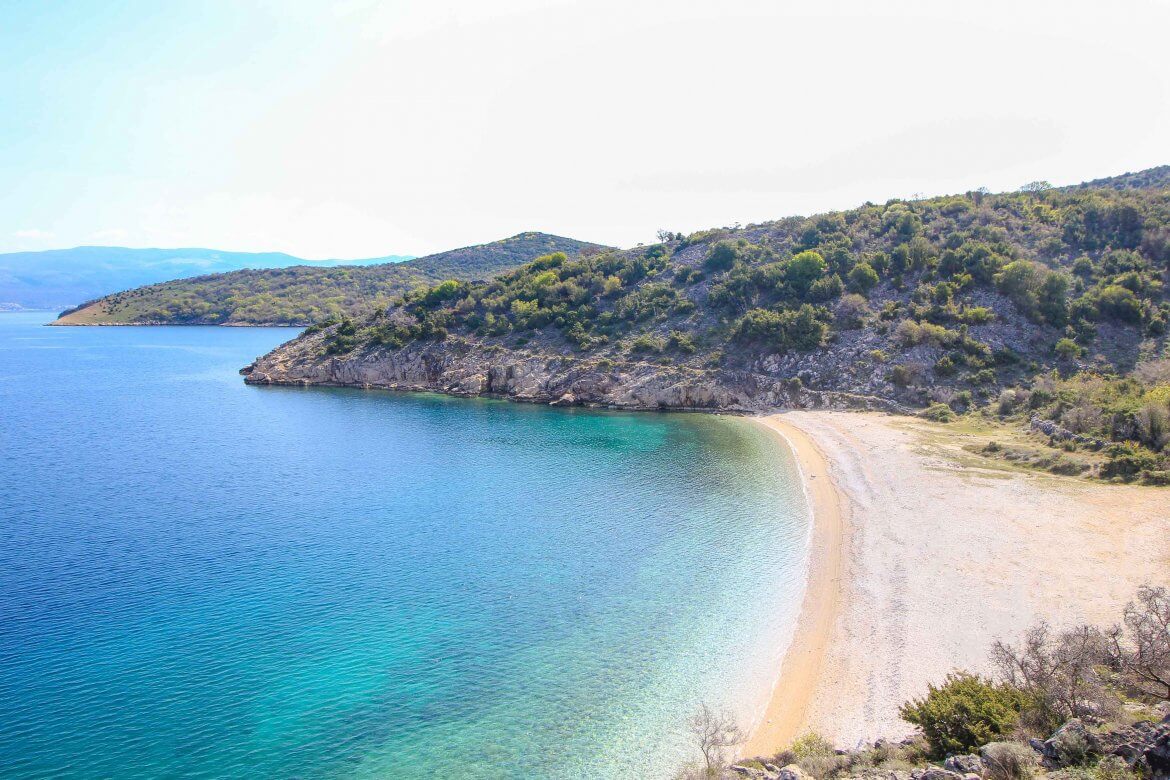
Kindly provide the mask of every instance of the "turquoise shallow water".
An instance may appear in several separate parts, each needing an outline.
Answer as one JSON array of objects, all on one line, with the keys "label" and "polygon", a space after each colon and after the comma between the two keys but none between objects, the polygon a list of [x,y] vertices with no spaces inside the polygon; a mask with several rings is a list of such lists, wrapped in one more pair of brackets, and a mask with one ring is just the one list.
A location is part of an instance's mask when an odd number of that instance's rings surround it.
[{"label": "turquoise shallow water", "polygon": [[735,708],[745,721],[766,695],[759,682],[777,667],[802,589],[807,517],[794,465],[770,434],[744,420],[706,416],[609,413],[351,390],[249,388],[235,371],[295,332],[281,329],[43,328],[43,315],[0,314],[0,775],[4,777],[394,778],[663,777],[690,755],[682,723],[698,699]]}]

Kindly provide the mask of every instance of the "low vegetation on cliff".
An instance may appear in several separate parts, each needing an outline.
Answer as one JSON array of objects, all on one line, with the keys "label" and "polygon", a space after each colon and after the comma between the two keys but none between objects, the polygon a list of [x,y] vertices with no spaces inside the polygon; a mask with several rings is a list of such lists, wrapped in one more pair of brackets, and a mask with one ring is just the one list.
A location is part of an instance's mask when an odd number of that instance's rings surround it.
[{"label": "low vegetation on cliff", "polygon": [[448,279],[485,279],[550,252],[586,253],[605,249],[599,245],[542,233],[529,232],[491,243],[458,249],[408,261],[361,266],[323,267],[299,266],[271,269],[253,269],[207,275],[146,286],[103,297],[62,314],[58,324],[308,325],[334,317],[364,317],[409,290]]},{"label": "low vegetation on cliff", "polygon": [[[1057,190],[1039,182],[1005,195],[982,192],[881,204],[809,217],[681,235],[663,230],[658,245],[578,256],[554,252],[492,280],[473,283],[451,279],[378,303],[369,316],[328,321],[291,352],[296,362],[373,360],[396,351],[426,354],[439,373],[425,380],[430,389],[445,390],[443,374],[471,354],[501,365],[536,356],[557,361],[541,387],[562,389],[567,402],[624,404],[611,390],[632,373],[660,372],[676,392],[658,406],[718,406],[729,396],[775,401],[777,387],[815,391],[818,404],[838,393],[923,409],[940,418],[990,408],[1005,419],[1025,414],[1097,440],[1113,466],[1093,472],[1108,478],[1163,480],[1170,466],[1166,450],[1170,394],[1158,360],[1166,356],[1170,314],[1170,166]],[[521,395],[487,378],[477,388],[474,368],[459,377],[458,391]],[[730,390],[698,393],[687,388],[713,385]]]}]

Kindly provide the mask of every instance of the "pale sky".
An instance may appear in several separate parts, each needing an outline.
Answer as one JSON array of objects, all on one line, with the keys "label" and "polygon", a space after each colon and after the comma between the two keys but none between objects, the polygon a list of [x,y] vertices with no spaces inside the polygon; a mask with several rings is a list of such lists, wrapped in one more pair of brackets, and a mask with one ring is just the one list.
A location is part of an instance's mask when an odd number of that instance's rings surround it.
[{"label": "pale sky", "polygon": [[196,1],[138,2],[6,0],[0,14],[0,252],[91,244],[283,251],[311,259],[430,253],[535,229],[620,246],[653,242],[656,229],[693,230],[974,188],[1013,189],[1036,178],[1064,184],[1170,163],[1170,2],[873,0],[853,2],[433,0],[429,2]]}]

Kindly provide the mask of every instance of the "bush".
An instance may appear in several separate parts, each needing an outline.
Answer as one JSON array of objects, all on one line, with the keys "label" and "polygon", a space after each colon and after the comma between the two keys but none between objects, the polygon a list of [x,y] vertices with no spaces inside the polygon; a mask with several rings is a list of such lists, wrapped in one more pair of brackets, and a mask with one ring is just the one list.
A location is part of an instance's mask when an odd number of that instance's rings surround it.
[{"label": "bush", "polygon": [[736,245],[729,241],[721,241],[716,243],[712,246],[705,259],[704,264],[708,269],[715,271],[721,271],[730,269],[734,264],[737,258]]},{"label": "bush", "polygon": [[1080,357],[1082,351],[1079,345],[1071,339],[1067,338],[1062,338],[1055,344],[1054,351],[1057,356],[1063,360],[1072,360]]},{"label": "bush", "polygon": [[835,314],[837,324],[843,329],[857,329],[863,327],[867,319],[872,316],[872,312],[865,298],[860,295],[852,293],[843,296],[837,306]]},{"label": "bush", "polygon": [[900,322],[895,329],[894,340],[902,346],[909,347],[923,343],[927,343],[936,346],[948,346],[956,342],[959,338],[959,333],[929,322],[920,323],[910,319],[906,319]]},{"label": "bush", "polygon": [[922,378],[922,367],[918,364],[900,364],[892,367],[887,375],[887,380],[896,385],[905,387],[914,384]]},{"label": "bush", "polygon": [[1104,288],[1099,295],[1098,304],[1100,311],[1105,315],[1124,322],[1137,323],[1141,321],[1142,312],[1140,302],[1133,292],[1118,285],[1111,285]]},{"label": "bush", "polygon": [[935,422],[944,423],[951,422],[956,419],[955,413],[947,404],[941,403],[935,403],[922,412],[922,416]]},{"label": "bush", "polygon": [[835,274],[830,276],[819,278],[809,287],[808,294],[808,298],[813,301],[822,302],[828,301],[841,296],[844,291],[844,286],[839,276]]},{"label": "bush", "polygon": [[1143,472],[1158,469],[1157,459],[1154,454],[1135,444],[1127,442],[1110,445],[1106,450],[1110,460],[1101,467],[1100,473],[1105,478],[1116,478],[1127,481],[1135,478]]},{"label": "bush", "polygon": [[750,310],[735,325],[735,337],[742,342],[763,344],[780,352],[792,348],[806,351],[820,347],[827,334],[827,327],[817,317],[817,310],[805,303],[797,311],[787,310],[779,312],[760,308]]},{"label": "bush", "polygon": [[647,334],[642,334],[635,338],[631,344],[630,349],[631,353],[661,352],[664,346],[664,342],[660,339]]},{"label": "bush", "polygon": [[958,370],[953,359],[949,356],[944,355],[934,364],[934,371],[937,376],[944,377],[953,376]]},{"label": "bush", "polygon": [[982,747],[980,754],[984,767],[983,780],[1026,780],[1033,776],[1036,759],[1034,751],[1026,745],[1012,742],[993,742]]},{"label": "bush", "polygon": [[872,266],[864,262],[860,262],[848,273],[849,286],[852,291],[866,295],[878,284],[879,278],[877,273]]},{"label": "bush", "polygon": [[808,294],[814,282],[821,278],[827,269],[827,265],[824,259],[818,252],[807,250],[794,255],[785,265],[785,282],[801,296]]},{"label": "bush", "polygon": [[813,777],[820,778],[830,777],[843,768],[847,761],[844,757],[838,756],[832,744],[823,737],[815,733],[809,733],[797,739],[790,745],[789,750],[794,756],[795,761],[805,772]]},{"label": "bush", "polygon": [[941,686],[930,685],[927,696],[906,703],[900,709],[901,717],[921,729],[936,757],[941,758],[951,754],[968,753],[987,743],[1002,738],[1011,732],[1029,701],[1026,695],[1018,689],[1007,685],[1000,685],[973,674],[958,672],[950,674]]},{"label": "bush", "polygon": [[667,341],[668,347],[675,349],[686,354],[693,354],[697,348],[691,336],[684,332],[677,330],[672,330],[669,335]]}]

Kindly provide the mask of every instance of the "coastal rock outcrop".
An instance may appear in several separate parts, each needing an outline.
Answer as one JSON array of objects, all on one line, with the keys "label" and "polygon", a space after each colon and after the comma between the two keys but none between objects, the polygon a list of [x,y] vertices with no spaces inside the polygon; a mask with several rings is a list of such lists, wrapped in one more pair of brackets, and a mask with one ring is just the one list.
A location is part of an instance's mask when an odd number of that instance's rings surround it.
[{"label": "coastal rock outcrop", "polygon": [[327,355],[320,335],[309,333],[270,352],[242,370],[247,384],[346,386],[411,391],[428,391],[460,396],[503,397],[518,401],[565,406],[594,406],[641,410],[695,410],[749,412],[785,407],[904,411],[897,403],[871,396],[809,389],[798,379],[747,371],[733,371],[637,361],[617,362],[544,352],[524,352],[450,338],[442,342],[414,342],[398,349],[381,348],[340,356]]}]

